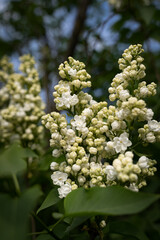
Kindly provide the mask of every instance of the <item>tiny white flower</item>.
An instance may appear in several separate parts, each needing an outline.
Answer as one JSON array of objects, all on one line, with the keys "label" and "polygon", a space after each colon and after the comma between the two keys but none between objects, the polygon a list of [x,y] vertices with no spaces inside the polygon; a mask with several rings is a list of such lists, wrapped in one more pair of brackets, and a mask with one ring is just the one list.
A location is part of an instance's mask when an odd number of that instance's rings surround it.
[{"label": "tiny white flower", "polygon": [[97,149],[93,147],[90,147],[89,151],[91,155],[92,153],[93,155],[97,154]]},{"label": "tiny white flower", "polygon": [[96,174],[102,171],[102,167],[100,163],[91,162],[90,165],[90,173],[92,173]]},{"label": "tiny white flower", "polygon": [[123,74],[121,73],[117,74],[116,74],[115,78],[120,79],[118,80],[123,81]]},{"label": "tiny white flower", "polygon": [[81,167],[79,165],[75,164],[72,166],[72,170],[75,172],[76,172],[80,171]]},{"label": "tiny white flower", "polygon": [[76,94],[75,94],[71,97],[70,102],[71,107],[72,106],[76,105],[79,101],[79,100]]},{"label": "tiny white flower", "polygon": [[118,158],[114,160],[112,164],[113,164],[113,166],[117,171],[121,170],[122,164],[121,160],[119,160]]},{"label": "tiny white flower", "polygon": [[74,117],[74,121],[71,122],[71,125],[78,130],[82,132],[83,130],[86,126],[86,117],[85,116],[81,116],[75,115]]},{"label": "tiny white flower", "polygon": [[83,128],[81,132],[82,132],[83,137],[84,137],[88,134],[89,130],[86,126],[85,128]]},{"label": "tiny white flower", "polygon": [[147,109],[146,116],[146,120],[148,120],[148,121],[152,119],[154,114],[155,113],[151,110],[153,109]]},{"label": "tiny white flower", "polygon": [[26,115],[26,113],[22,110],[20,109],[16,114],[16,116],[22,118],[20,117],[25,117]]},{"label": "tiny white flower", "polygon": [[151,143],[153,143],[157,140],[156,139],[153,133],[151,132],[149,132],[146,136],[147,141]]},{"label": "tiny white flower", "polygon": [[128,187],[131,191],[138,192],[139,190],[137,186],[136,187],[135,183],[131,183],[129,187]]},{"label": "tiny white flower", "polygon": [[58,99],[57,107],[61,107],[66,106],[64,107],[70,108],[70,106],[73,106],[77,104],[79,100],[78,99],[77,95],[73,94],[75,95],[72,96],[69,91],[65,92],[63,92],[62,95],[62,97],[58,97],[57,99]]},{"label": "tiny white flower", "polygon": [[72,129],[67,129],[66,134],[68,138],[72,138],[75,137],[75,131]]},{"label": "tiny white flower", "polygon": [[75,141],[76,135],[74,130],[72,129],[69,129],[65,130],[64,134],[66,135],[67,139],[67,144],[69,145],[74,143]]},{"label": "tiny white flower", "polygon": [[141,169],[147,168],[150,166],[148,165],[149,159],[145,156],[143,156],[139,158],[138,163],[138,164]]},{"label": "tiny white flower", "polygon": [[116,179],[117,173],[115,169],[112,165],[108,165],[106,168],[107,180],[112,181]]},{"label": "tiny white flower", "polygon": [[117,153],[122,152],[124,152],[127,148],[128,147],[132,145],[132,143],[129,139],[129,137],[128,139],[129,134],[125,132],[121,134],[120,137],[116,137],[113,139],[114,143],[114,147]]},{"label": "tiny white flower", "polygon": [[24,103],[24,111],[29,111],[35,107],[33,103]]},{"label": "tiny white flower", "polygon": [[60,149],[54,149],[52,152],[52,156],[55,157],[60,157],[62,153],[62,150]]},{"label": "tiny white flower", "polygon": [[122,90],[119,92],[119,96],[120,100],[124,101],[130,97],[130,95],[128,90]]},{"label": "tiny white flower", "polygon": [[113,149],[114,147],[114,143],[112,141],[108,141],[110,142],[107,142],[107,146],[109,149]]},{"label": "tiny white flower", "polygon": [[120,109],[120,110],[116,112],[116,117],[117,115],[118,119],[122,120],[126,118],[130,115],[130,110],[127,108],[123,108],[125,109]]},{"label": "tiny white flower", "polygon": [[90,103],[91,106],[97,103],[97,101],[93,100],[91,100]]},{"label": "tiny white flower", "polygon": [[32,133],[32,130],[29,128],[28,127],[25,131],[26,134],[28,134]]},{"label": "tiny white flower", "polygon": [[80,175],[78,177],[78,181],[80,185],[83,185],[86,180],[86,178],[84,176]]},{"label": "tiny white flower", "polygon": [[85,95],[85,99],[88,101],[94,100],[93,99],[93,98],[90,94],[86,93]]},{"label": "tiny white flower", "polygon": [[72,190],[72,188],[70,184],[68,183],[62,185],[60,186],[62,187],[58,188],[59,198],[63,198],[67,196]]},{"label": "tiny white flower", "polygon": [[51,176],[52,181],[53,179],[53,184],[55,185],[59,185],[59,186],[63,185],[66,180],[67,180],[68,175],[69,174],[65,173],[59,171],[54,172]]},{"label": "tiny white flower", "polygon": [[145,97],[148,93],[148,88],[144,86],[140,88],[140,94]]},{"label": "tiny white flower", "polygon": [[59,164],[56,162],[52,162],[50,165],[50,169],[53,170],[57,170],[57,168]]},{"label": "tiny white flower", "polygon": [[117,115],[118,119],[123,120],[124,118],[123,109],[120,110],[116,112],[116,117]]},{"label": "tiny white flower", "polygon": [[113,154],[115,153],[114,142],[110,141],[106,143],[105,149],[108,153]]},{"label": "tiny white flower", "polygon": [[155,132],[159,132],[160,130],[160,123],[155,120],[151,120],[153,121],[148,121],[149,130]]},{"label": "tiny white flower", "polygon": [[65,168],[65,172],[68,174],[70,174],[71,170],[71,168],[72,167],[68,166]]},{"label": "tiny white flower", "polygon": [[16,94],[13,96],[15,100],[19,100],[21,98],[20,95],[21,94]]},{"label": "tiny white flower", "polygon": [[89,108],[85,108],[82,113],[82,115],[83,115],[87,117],[91,116],[89,117],[91,117],[93,113],[93,111]]},{"label": "tiny white flower", "polygon": [[100,223],[100,227],[102,228],[106,227],[106,223],[105,220],[102,220]]},{"label": "tiny white flower", "polygon": [[70,68],[70,70],[68,72],[69,75],[75,77],[77,73],[77,70],[75,69]]},{"label": "tiny white flower", "polygon": [[131,151],[127,151],[125,154],[125,156],[131,158],[131,160],[134,156],[134,155]]},{"label": "tiny white flower", "polygon": [[66,76],[65,72],[62,70],[61,71],[60,69],[59,74],[62,78],[65,78]]},{"label": "tiny white flower", "polygon": [[64,89],[66,92],[70,92],[70,86],[68,82],[60,81],[58,85],[60,89],[61,88],[65,88]]},{"label": "tiny white flower", "polygon": [[53,134],[52,132],[51,138],[57,140],[55,141],[60,141],[62,137],[61,136],[58,132],[54,132]]},{"label": "tiny white flower", "polygon": [[72,81],[72,83],[76,88],[80,88],[81,84],[81,81],[79,80],[76,80]]},{"label": "tiny white flower", "polygon": [[114,131],[115,130],[119,130],[120,128],[120,122],[116,120],[112,122],[111,127],[112,125],[112,130]]}]

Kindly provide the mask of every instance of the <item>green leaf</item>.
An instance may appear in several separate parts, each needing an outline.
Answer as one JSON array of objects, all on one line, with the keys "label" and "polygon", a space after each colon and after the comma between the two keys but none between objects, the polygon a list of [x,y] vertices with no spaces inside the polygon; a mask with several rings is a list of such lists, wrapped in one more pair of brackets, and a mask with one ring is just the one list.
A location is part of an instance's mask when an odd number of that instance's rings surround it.
[{"label": "green leaf", "polygon": [[128,222],[124,221],[117,221],[115,222],[109,222],[107,226],[108,226],[108,229],[109,233],[117,233],[125,236],[129,236],[134,237],[138,240],[149,240],[145,233],[139,229],[134,225]]},{"label": "green leaf", "polygon": [[61,200],[58,195],[57,189],[53,188],[55,189],[52,189],[49,193],[40,207],[37,211],[37,214],[44,209],[45,209],[56,204],[57,203]]},{"label": "green leaf", "polygon": [[17,174],[17,173],[25,170],[26,168],[26,163],[24,159],[26,157],[27,157],[25,150],[25,149],[20,146],[16,144],[13,144],[13,145],[1,153],[0,158],[0,176],[7,176],[13,174]]},{"label": "green leaf", "polygon": [[52,216],[54,219],[59,219],[63,217],[63,214],[58,212],[54,212],[53,211]]},{"label": "green leaf", "polygon": [[72,224],[70,223],[74,220],[73,219],[72,217],[66,217],[66,219],[65,217],[63,221],[68,224]]},{"label": "green leaf", "polygon": [[27,157],[38,157],[38,155],[32,150],[28,148],[25,148],[24,150],[26,158]]},{"label": "green leaf", "polygon": [[38,199],[41,195],[42,193],[39,187],[40,186],[34,186],[22,194],[20,198],[11,198],[9,195],[5,194],[0,194],[0,239],[3,240],[9,240],[13,239],[18,240],[23,240],[27,239],[27,232],[29,216],[29,213],[33,210]]},{"label": "green leaf", "polygon": [[35,239],[38,240],[54,240],[56,239],[51,236],[52,235],[46,234],[42,234],[40,235]]},{"label": "green leaf", "polygon": [[[83,232],[82,231],[78,234],[74,234],[73,237],[75,237],[71,239],[78,240],[89,240],[90,238],[89,233],[88,235],[87,231]],[[66,240],[70,240],[68,239],[70,238],[66,239]],[[97,239],[97,238],[96,237],[96,239]]]},{"label": "green leaf", "polygon": [[65,232],[67,233],[74,229],[80,225],[88,219],[90,217],[77,217],[73,218],[71,225],[67,228]]},{"label": "green leaf", "polygon": [[62,222],[60,223],[55,226],[53,231],[56,236],[61,239],[66,235],[66,232],[65,231],[68,225],[69,224],[64,223],[66,222]]},{"label": "green leaf", "polygon": [[119,186],[112,186],[104,188],[96,187],[85,190],[84,188],[80,188],[71,192],[72,193],[68,194],[64,201],[65,216],[78,216],[109,215],[117,215],[132,214],[137,213],[143,210],[160,198],[160,195],[157,195],[145,193],[139,193],[133,192],[129,190]]}]

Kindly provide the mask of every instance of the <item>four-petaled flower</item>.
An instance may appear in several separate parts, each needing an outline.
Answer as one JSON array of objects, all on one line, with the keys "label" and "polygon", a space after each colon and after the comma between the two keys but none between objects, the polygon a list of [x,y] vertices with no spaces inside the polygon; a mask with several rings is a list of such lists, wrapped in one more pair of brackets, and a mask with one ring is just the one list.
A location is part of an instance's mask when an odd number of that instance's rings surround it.
[{"label": "four-petaled flower", "polygon": [[72,189],[70,184],[68,183],[62,185],[60,186],[62,187],[58,188],[59,198],[63,198],[67,196],[67,194],[71,192]]},{"label": "four-petaled flower", "polygon": [[51,176],[52,181],[53,179],[53,184],[55,185],[59,185],[59,186],[63,185],[66,180],[67,180],[68,175],[69,174],[65,173],[59,171],[55,171]]},{"label": "four-petaled flower", "polygon": [[107,180],[112,181],[116,179],[117,173],[115,169],[112,165],[108,165],[106,168]]},{"label": "four-petaled flower", "polygon": [[60,97],[58,97],[57,107],[61,107],[65,106],[66,108],[70,108],[70,106],[73,106],[77,104],[79,100],[78,99],[77,95],[75,94],[71,95],[69,91],[62,93],[62,96]]},{"label": "four-petaled flower", "polygon": [[75,115],[74,119],[75,120],[71,122],[71,125],[78,130],[82,132],[83,132],[83,131],[86,126],[86,117],[85,116],[81,116]]},{"label": "four-petaled flower", "polygon": [[118,137],[116,137],[113,139],[114,143],[114,147],[117,153],[121,153],[119,152],[123,153],[127,148],[128,147],[132,145],[132,143],[129,139],[128,136],[129,138],[129,134],[125,132],[123,133]]}]

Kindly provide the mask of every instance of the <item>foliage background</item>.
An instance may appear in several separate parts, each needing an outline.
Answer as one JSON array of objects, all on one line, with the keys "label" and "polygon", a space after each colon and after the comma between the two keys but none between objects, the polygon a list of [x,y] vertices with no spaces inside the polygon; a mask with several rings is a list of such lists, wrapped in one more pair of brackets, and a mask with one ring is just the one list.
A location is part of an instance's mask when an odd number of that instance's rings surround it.
[{"label": "foliage background", "polygon": [[[57,69],[59,64],[69,56],[84,62],[88,71],[92,77],[92,88],[87,90],[98,100],[108,100],[108,94],[107,89],[112,79],[119,71],[117,62],[123,50],[131,44],[142,43],[145,51],[144,55],[147,72],[146,80],[148,84],[153,81],[158,84],[158,94],[154,97],[148,99],[148,105],[155,111],[155,119],[160,120],[160,90],[159,86],[160,80],[160,0],[148,1],[148,5],[141,0],[124,0],[121,8],[116,8],[108,4],[108,1],[100,0],[33,0],[0,0],[0,58],[4,55],[9,55],[14,64],[16,69],[18,65],[18,57],[25,53],[30,53],[35,57],[39,71],[43,89],[42,96],[46,103],[46,113],[55,110],[52,94],[54,86],[59,79]],[[38,157],[39,164],[27,169],[24,161],[22,164],[22,158],[35,157],[34,153],[21,149],[18,156],[15,154],[17,146],[13,146],[6,158],[10,161],[5,167],[2,154],[0,160],[1,166],[0,177],[0,187],[2,194],[0,196],[0,227],[2,230],[0,232],[2,240],[14,239],[18,240],[26,239],[26,229],[30,232],[40,232],[52,225],[60,218],[59,214],[63,212],[63,206],[62,201],[55,205],[36,215],[34,214],[48,193],[53,187],[50,178],[49,165],[52,160],[51,154],[51,150],[47,148],[45,156]],[[123,226],[126,230],[126,223],[122,226],[124,222],[133,223],[139,229],[148,236],[148,239],[156,240],[160,239],[160,215],[158,202],[150,208],[140,214],[136,214],[129,216],[114,217],[115,220],[122,221],[113,227],[120,230],[113,234],[106,232],[108,239],[137,239],[135,236],[125,235],[123,231]],[[160,189],[159,166],[159,156],[160,144],[156,144],[148,147],[147,152],[153,155],[158,163],[158,170],[156,176],[150,179],[148,186],[142,191],[153,193],[158,193]],[[60,232],[64,232],[69,223],[64,221],[57,225],[57,230],[56,239],[89,239],[85,231],[82,231],[84,224],[76,228],[70,236],[60,236]],[[27,235],[27,239],[49,240],[55,238],[48,233],[40,235]],[[16,180],[12,174],[17,174],[18,179],[22,193],[14,189],[13,180],[16,187]],[[48,143],[47,134],[44,140],[44,146]],[[16,170],[12,173],[13,164]],[[143,235],[139,239],[145,239]],[[32,209],[32,214],[28,217]],[[7,193],[4,198],[4,193]]]}]

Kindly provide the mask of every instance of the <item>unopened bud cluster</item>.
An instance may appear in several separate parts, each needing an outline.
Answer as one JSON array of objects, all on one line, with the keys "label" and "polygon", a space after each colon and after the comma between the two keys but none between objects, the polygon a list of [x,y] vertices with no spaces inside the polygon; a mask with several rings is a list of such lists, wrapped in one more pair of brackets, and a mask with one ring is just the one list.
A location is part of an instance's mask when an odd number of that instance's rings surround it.
[{"label": "unopened bud cluster", "polygon": [[[156,161],[149,158],[143,153],[137,153],[136,146],[160,140],[160,123],[152,119],[153,115],[153,111],[147,108],[144,98],[156,94],[156,85],[153,83],[147,85],[142,79],[145,75],[145,67],[142,63],[144,59],[139,55],[143,52],[142,47],[139,43],[138,45],[132,45],[123,53],[122,57],[119,61],[119,67],[122,72],[116,75],[111,84],[109,90],[111,102],[117,100],[115,106],[107,106],[107,102],[97,102],[93,100],[92,96],[82,91],[82,88],[90,86],[91,82],[87,79],[91,77],[84,69],[84,64],[77,61],[70,57],[68,62],[61,64],[59,68],[61,77],[63,78],[55,88],[54,96],[56,105],[58,110],[67,110],[72,115],[70,122],[67,122],[66,116],[56,112],[53,112],[42,117],[42,122],[51,134],[50,145],[53,149],[52,155],[56,159],[51,164],[52,176],[53,184],[59,186],[58,190],[60,199],[64,197],[73,190],[79,187],[89,188],[95,186],[105,187],[118,184],[135,191],[146,185],[146,178],[153,175],[156,170],[155,165]],[[65,161],[58,162],[59,157],[65,155]],[[136,127],[138,121],[143,127]],[[81,83],[74,86],[74,81]]]},{"label": "unopened bud cluster", "polygon": [[33,148],[31,149],[41,150],[40,143],[43,137],[43,126],[40,126],[39,123],[41,118],[44,113],[44,104],[39,94],[41,90],[39,78],[37,70],[35,68],[35,62],[33,58],[29,55],[25,55],[20,58],[21,63],[19,70],[23,73],[14,73],[13,66],[5,56],[0,63],[0,79],[3,83],[2,87],[0,91],[0,99],[2,104],[0,111],[0,133],[1,137],[0,140],[1,144],[7,145],[15,141],[20,141],[23,146]]},{"label": "unopened bud cluster", "polygon": [[[85,67],[84,63],[77,61],[70,57],[68,58],[69,62],[65,61],[64,64],[60,64],[59,69],[59,75],[65,80],[61,80],[58,85],[55,86],[55,90],[56,90],[53,94],[54,98],[55,96],[55,101],[57,110],[61,110],[70,109],[70,107],[73,112],[75,105],[80,101],[78,100],[82,98],[81,94],[77,94],[81,91],[80,90],[87,87],[91,87],[91,82],[87,79],[90,79],[90,75],[88,74],[84,68]],[[71,93],[75,92],[75,94]]]}]

